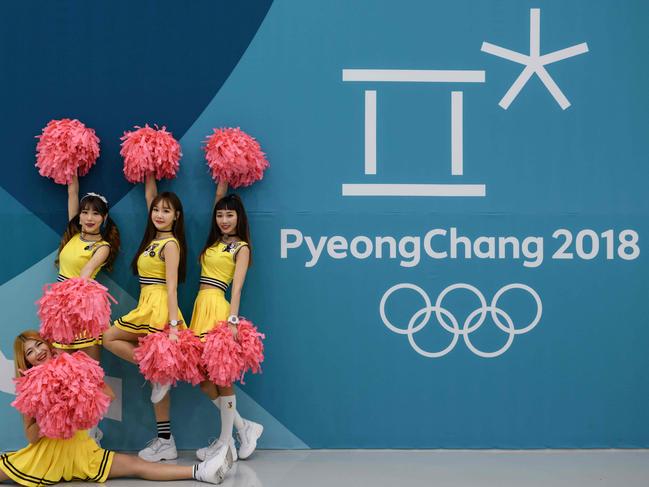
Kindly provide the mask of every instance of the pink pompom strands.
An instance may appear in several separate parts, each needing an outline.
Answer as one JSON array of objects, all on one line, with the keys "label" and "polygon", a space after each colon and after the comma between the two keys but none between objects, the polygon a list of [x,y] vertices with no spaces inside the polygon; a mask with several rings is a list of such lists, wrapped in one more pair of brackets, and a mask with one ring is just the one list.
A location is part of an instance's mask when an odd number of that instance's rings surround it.
[{"label": "pink pompom strands", "polygon": [[195,336],[191,330],[186,329],[178,332],[179,364],[179,379],[192,385],[196,385],[205,380],[206,376],[202,366],[202,362],[203,344],[198,337]]},{"label": "pink pompom strands", "polygon": [[242,318],[237,328],[237,339],[235,339],[226,322],[219,322],[215,328],[208,333],[203,351],[203,365],[209,380],[220,386],[230,386],[233,382],[242,381],[244,374],[248,371],[259,374],[264,357],[263,353],[264,349],[263,342],[265,335],[259,332],[255,325],[247,319]]},{"label": "pink pompom strands", "polygon": [[229,387],[235,382],[241,379],[244,372],[245,363],[242,355],[241,346],[234,338],[226,322],[219,322],[219,324],[212,330],[207,335],[203,351],[203,363],[208,377],[210,381],[220,386]]},{"label": "pink pompom strands", "polygon": [[147,335],[138,339],[139,344],[134,353],[134,359],[138,365],[143,376],[149,381],[167,385],[174,385],[179,381],[188,382],[195,386],[206,379],[201,364],[201,360],[203,345],[197,337],[189,330],[178,330],[176,342],[169,338],[169,327],[163,331]]},{"label": "pink pompom strands", "polygon": [[109,327],[111,310],[110,301],[117,302],[108,292],[107,288],[92,279],[83,278],[79,277],[44,286],[44,294],[38,302],[38,315],[41,321],[40,331],[42,336],[48,340],[66,344],[72,343],[77,337],[97,338]]},{"label": "pink pompom strands", "polygon": [[180,144],[164,126],[160,129],[151,127],[147,124],[143,127],[138,127],[133,131],[125,132],[123,136],[120,153],[124,159],[124,173],[127,180],[132,183],[143,182],[147,174],[153,173],[156,179],[174,179],[179,168],[179,162],[182,155]]},{"label": "pink pompom strands", "polygon": [[57,184],[69,184],[75,175],[84,176],[95,163],[100,154],[99,140],[93,129],[87,127],[78,119],[65,119],[50,121],[39,136],[35,137],[39,139],[37,146],[36,165],[40,175],[53,179]]},{"label": "pink pompom strands", "polygon": [[259,144],[255,139],[238,128],[213,129],[214,133],[207,139],[204,147],[207,163],[213,178],[217,181],[225,181],[232,187],[248,186],[261,179],[265,170],[269,164]]},{"label": "pink pompom strands", "polygon": [[17,398],[12,404],[18,411],[35,419],[43,435],[47,437],[67,439],[72,437],[76,431],[95,427],[108,410],[110,399],[104,391],[104,372],[97,362],[81,351],[70,354],[63,353],[41,365],[28,369],[23,376],[15,379]]},{"label": "pink pompom strands", "polygon": [[241,346],[242,354],[242,358],[244,362],[244,372],[249,370],[255,374],[261,372],[261,364],[264,359],[264,346],[262,341],[265,337],[264,333],[259,332],[256,326],[248,320],[242,318],[238,326],[238,341]]},{"label": "pink pompom strands", "polygon": [[138,339],[138,346],[134,352],[134,360],[138,365],[141,373],[148,381],[166,385],[175,385],[180,378],[179,363],[179,349],[176,342],[173,342],[169,337],[169,329],[160,332],[152,333]]}]

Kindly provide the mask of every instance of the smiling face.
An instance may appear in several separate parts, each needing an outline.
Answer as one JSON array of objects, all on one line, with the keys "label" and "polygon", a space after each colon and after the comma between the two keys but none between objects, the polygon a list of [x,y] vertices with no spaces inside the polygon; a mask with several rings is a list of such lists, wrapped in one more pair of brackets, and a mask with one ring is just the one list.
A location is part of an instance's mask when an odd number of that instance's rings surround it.
[{"label": "smiling face", "polygon": [[173,226],[174,221],[177,217],[178,213],[170,204],[167,200],[162,199],[155,204],[152,208],[151,215],[151,219],[157,231],[171,231]]},{"label": "smiling face", "polygon": [[40,365],[48,361],[52,357],[52,353],[48,344],[42,341],[34,339],[29,339],[24,341],[24,353],[26,362],[31,366],[35,366]]},{"label": "smiling face", "polygon": [[105,215],[103,216],[97,209],[90,205],[88,205],[81,209],[79,216],[79,220],[82,232],[87,233],[98,233],[106,217]]},{"label": "smiling face", "polygon": [[216,215],[216,223],[222,235],[229,235],[236,234],[238,217],[236,211],[228,209],[223,209],[221,210],[217,210]]}]

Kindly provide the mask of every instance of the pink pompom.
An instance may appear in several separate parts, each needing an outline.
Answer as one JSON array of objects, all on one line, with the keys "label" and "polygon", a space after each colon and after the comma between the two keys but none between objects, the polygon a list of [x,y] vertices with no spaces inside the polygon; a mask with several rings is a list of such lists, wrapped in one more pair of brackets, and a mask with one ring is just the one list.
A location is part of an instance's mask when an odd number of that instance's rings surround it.
[{"label": "pink pompom", "polygon": [[76,352],[72,354],[62,353],[41,365],[28,369],[23,376],[15,379],[17,398],[12,403],[20,412],[35,419],[43,435],[50,438],[71,438],[76,431],[95,427],[107,411],[110,403],[110,398],[104,391],[104,372],[97,362],[82,352]]},{"label": "pink pompom", "polygon": [[213,134],[209,136],[204,147],[207,163],[211,171],[213,179],[217,181],[227,181],[229,185],[235,188],[242,186],[248,186],[262,179],[264,170],[270,166],[259,144],[255,139],[238,128],[215,129]]},{"label": "pink pompom", "polygon": [[257,328],[253,323],[246,319],[242,318],[237,328],[238,332],[238,341],[241,346],[242,359],[245,365],[244,371],[250,371],[256,374],[261,371],[261,364],[264,359],[264,346],[262,341],[265,337],[264,333],[259,332]]},{"label": "pink pompom", "polygon": [[203,364],[206,370],[207,375],[210,381],[220,386],[229,387],[234,382],[240,379],[243,375],[245,364],[242,356],[240,344],[235,340],[226,322],[222,321],[213,329],[208,334],[204,345],[203,356]]},{"label": "pink pompom", "polygon": [[198,337],[195,336],[192,331],[186,329],[178,332],[179,362],[179,379],[195,386],[206,379],[205,373],[202,367],[202,362],[203,344]]},{"label": "pink pompom", "polygon": [[111,310],[110,300],[117,302],[108,292],[107,288],[92,279],[78,277],[68,279],[62,282],[44,285],[44,295],[37,301],[38,309],[38,315],[41,321],[40,331],[42,336],[48,340],[68,344],[80,337],[91,338],[97,338],[109,327]]},{"label": "pink pompom", "polygon": [[175,177],[179,167],[179,161],[182,155],[180,144],[164,126],[160,129],[147,126],[143,127],[134,127],[138,130],[123,133],[120,155],[124,158],[124,173],[128,181],[134,183],[143,182],[147,174],[152,173],[159,180],[164,178],[171,179]]},{"label": "pink pompom", "polygon": [[173,342],[169,337],[169,330],[167,330],[149,334],[138,339],[139,344],[134,353],[134,360],[139,366],[140,371],[145,378],[151,382],[167,385],[175,385],[180,378],[179,359],[179,348],[177,342]]},{"label": "pink pompom", "polygon": [[49,122],[40,135],[36,136],[39,140],[37,144],[36,166],[40,175],[51,178],[58,184],[69,184],[75,175],[84,176],[95,163],[100,154],[99,139],[92,128],[87,128],[80,120],[66,118],[61,120],[53,120]]}]

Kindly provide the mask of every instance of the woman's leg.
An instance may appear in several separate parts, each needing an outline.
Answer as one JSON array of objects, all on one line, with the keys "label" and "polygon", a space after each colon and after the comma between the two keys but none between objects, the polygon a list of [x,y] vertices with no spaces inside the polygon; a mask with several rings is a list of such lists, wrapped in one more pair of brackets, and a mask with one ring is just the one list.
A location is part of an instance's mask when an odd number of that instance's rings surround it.
[{"label": "woman's leg", "polygon": [[0,482],[5,482],[9,480],[9,478],[4,472],[1,468],[0,471]]},{"label": "woman's leg", "polygon": [[211,401],[216,400],[219,396],[218,390],[216,385],[209,381],[205,381],[200,383],[200,388],[202,392],[208,396]]},{"label": "woman's leg", "polygon": [[155,414],[156,422],[166,422],[170,421],[170,394],[171,393],[167,392],[163,399],[157,403],[153,404],[154,414]]},{"label": "woman's leg", "polygon": [[150,463],[136,456],[117,453],[115,453],[112,465],[108,476],[109,478],[130,477],[135,477],[147,480],[155,480],[159,481],[172,480],[184,480],[193,478],[193,466],[189,466],[158,463]]},{"label": "woman's leg", "polygon": [[[217,386],[220,398],[221,426],[221,431],[219,439],[221,442],[225,443],[231,440],[232,436],[235,419],[235,415],[238,416],[236,408],[236,398],[233,387],[227,387]],[[241,420],[240,415],[239,418]]]},{"label": "woman's leg", "polygon": [[82,351],[95,360],[99,362],[101,357],[101,346],[99,345],[93,345],[80,350]]},{"label": "woman's leg", "polygon": [[153,405],[156,419],[157,435],[147,446],[138,453],[139,457],[149,462],[158,462],[162,460],[172,460],[178,457],[177,451],[173,437],[171,434],[170,415],[170,396],[168,392],[161,401]]},{"label": "woman's leg", "polygon": [[134,363],[133,354],[138,342],[139,334],[124,331],[119,328],[113,326],[103,334],[103,343],[104,347],[117,356],[129,362]]},{"label": "woman's leg", "polygon": [[100,361],[100,345],[94,345],[85,348],[75,349],[58,349],[64,352],[70,354],[80,351],[82,351],[95,360]]},{"label": "woman's leg", "polygon": [[[203,393],[207,395],[209,399],[210,399],[220,411],[221,407],[223,396],[234,396],[234,387],[223,387],[217,386],[211,382],[205,381],[200,384],[200,388]],[[244,427],[244,421],[236,409],[236,405],[234,405],[234,425],[238,431],[239,430]],[[223,425],[223,417],[221,417],[222,423]]]}]

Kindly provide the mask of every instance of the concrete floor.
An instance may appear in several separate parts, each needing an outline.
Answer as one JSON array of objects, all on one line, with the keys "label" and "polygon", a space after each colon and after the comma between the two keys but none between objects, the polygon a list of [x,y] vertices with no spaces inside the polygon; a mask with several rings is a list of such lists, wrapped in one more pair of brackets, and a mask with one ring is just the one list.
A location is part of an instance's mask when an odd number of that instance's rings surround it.
[{"label": "concrete floor", "polygon": [[[259,450],[249,460],[236,462],[222,486],[227,487],[345,487],[349,486],[398,487],[404,486],[465,487],[579,487],[584,486],[649,487],[649,450],[535,450],[531,451],[421,450],[303,450],[297,451]],[[120,487],[151,486],[151,482],[129,479],[107,481],[107,486]],[[165,487],[207,485],[194,481],[164,482]],[[195,462],[193,452],[182,452],[177,463],[190,464]],[[71,485],[88,485],[76,482]]]}]

